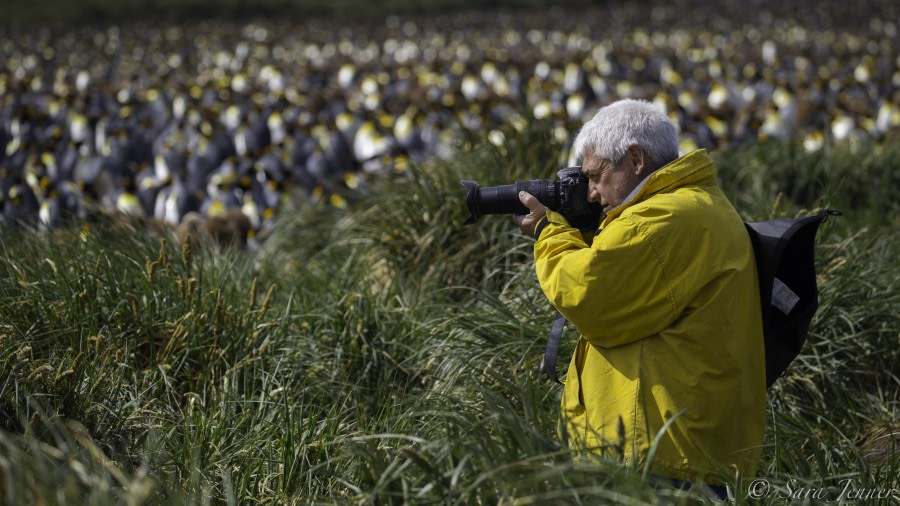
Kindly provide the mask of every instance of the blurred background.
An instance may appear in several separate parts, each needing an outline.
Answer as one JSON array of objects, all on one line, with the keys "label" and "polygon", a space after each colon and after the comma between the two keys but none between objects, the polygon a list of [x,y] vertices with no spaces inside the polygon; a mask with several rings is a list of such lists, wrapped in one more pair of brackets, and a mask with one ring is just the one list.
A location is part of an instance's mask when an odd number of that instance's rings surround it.
[{"label": "blurred background", "polygon": [[[896,142],[900,129],[900,5],[890,1],[793,3],[762,0],[747,2],[547,2],[523,0],[417,2],[396,0],[376,4],[354,0],[89,1],[69,2],[11,0],[4,3],[0,39],[0,205],[3,221],[46,229],[105,210],[114,210],[175,225],[189,216],[205,219],[240,209],[256,232],[267,227],[288,195],[344,207],[375,178],[403,176],[411,163],[421,164],[435,157],[446,158],[478,141],[502,146],[510,134],[538,123],[553,137],[565,143],[598,107],[627,96],[661,104],[680,130],[682,152],[770,141],[792,142],[811,152],[833,143]],[[576,163],[561,152],[559,164]]]},{"label": "blurred background", "polygon": [[450,12],[463,9],[528,8],[543,8],[549,6],[586,6],[592,3],[584,0],[563,0],[550,2],[543,0],[433,0],[426,2],[411,0],[387,0],[379,2],[371,2],[360,0],[138,0],[115,1],[111,0],[88,0],[76,3],[53,0],[41,0],[34,2],[19,0],[9,0],[10,22],[118,22],[140,20],[167,21],[179,21],[205,19],[225,19],[238,20],[250,17],[262,18],[275,16],[297,18],[309,16],[336,16],[361,19],[372,15]]}]

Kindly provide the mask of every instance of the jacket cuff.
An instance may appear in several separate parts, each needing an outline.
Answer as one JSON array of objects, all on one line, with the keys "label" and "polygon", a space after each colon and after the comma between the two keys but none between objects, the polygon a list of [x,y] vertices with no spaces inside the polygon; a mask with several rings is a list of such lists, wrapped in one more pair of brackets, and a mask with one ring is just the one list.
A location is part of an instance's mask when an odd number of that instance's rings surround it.
[{"label": "jacket cuff", "polygon": [[546,217],[543,217],[536,225],[534,230],[533,237],[537,240],[540,236],[545,227],[550,223]]},{"label": "jacket cuff", "polygon": [[551,223],[562,225],[567,227],[571,227],[571,226],[565,217],[561,214],[555,211],[548,210],[545,217]]},{"label": "jacket cuff", "polygon": [[540,238],[542,231],[550,224],[554,224],[569,227],[571,226],[564,216],[554,211],[548,210],[544,218],[541,219],[536,226],[534,232],[534,237],[536,240]]}]

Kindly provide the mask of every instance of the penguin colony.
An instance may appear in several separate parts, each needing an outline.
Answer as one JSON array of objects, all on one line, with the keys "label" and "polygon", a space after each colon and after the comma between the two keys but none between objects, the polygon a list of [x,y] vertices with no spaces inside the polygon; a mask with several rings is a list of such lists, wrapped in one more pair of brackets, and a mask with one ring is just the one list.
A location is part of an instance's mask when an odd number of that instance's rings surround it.
[{"label": "penguin colony", "polygon": [[555,136],[564,139],[600,106],[622,97],[642,98],[661,104],[681,130],[682,151],[767,138],[798,139],[806,150],[819,150],[826,142],[896,141],[900,122],[900,5],[821,2],[799,9],[761,1],[720,3],[686,2],[664,6],[615,6],[578,11],[550,10],[538,13],[497,12],[387,18],[369,22],[314,19],[301,22],[272,21],[241,24],[212,21],[189,25],[128,25],[103,28],[0,29],[0,206],[3,223],[48,228],[107,209],[173,224],[242,212],[255,232],[269,225],[290,186],[313,199],[343,206],[344,189],[361,190],[370,178],[402,173],[410,162],[452,156],[453,129],[469,129],[498,145],[504,142],[504,133],[535,120],[547,122]]}]

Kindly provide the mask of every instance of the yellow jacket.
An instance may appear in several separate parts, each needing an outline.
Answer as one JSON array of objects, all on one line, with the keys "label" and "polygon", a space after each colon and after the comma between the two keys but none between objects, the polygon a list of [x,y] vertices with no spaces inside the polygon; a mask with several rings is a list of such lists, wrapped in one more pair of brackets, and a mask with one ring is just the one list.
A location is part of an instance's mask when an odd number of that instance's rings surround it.
[{"label": "yellow jacket", "polygon": [[703,149],[677,159],[649,176],[628,201],[608,213],[591,245],[557,213],[548,212],[548,222],[534,246],[537,277],[547,298],[582,334],[571,361],[561,403],[563,433],[572,445],[611,456],[622,455],[627,464],[646,465],[655,437],[660,437],[651,468],[653,474],[685,480],[698,479],[720,484],[717,475],[754,476],[759,459],[765,423],[765,371],[762,327],[755,262],[749,238],[741,219],[717,185],[715,165]]}]

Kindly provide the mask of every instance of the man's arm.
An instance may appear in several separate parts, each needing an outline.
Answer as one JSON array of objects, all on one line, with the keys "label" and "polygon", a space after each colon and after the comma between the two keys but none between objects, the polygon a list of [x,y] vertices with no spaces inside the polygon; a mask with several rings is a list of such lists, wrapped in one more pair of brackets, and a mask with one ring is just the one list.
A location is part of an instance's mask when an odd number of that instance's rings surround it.
[{"label": "man's arm", "polygon": [[569,226],[557,213],[549,213],[550,224],[544,228],[534,247],[537,276],[543,291],[553,305],[570,321],[591,344],[601,347],[611,347],[625,344],[659,333],[673,323],[678,315],[672,285],[662,264],[663,257],[647,230],[622,215],[595,237],[590,247],[583,241],[578,230]]}]

